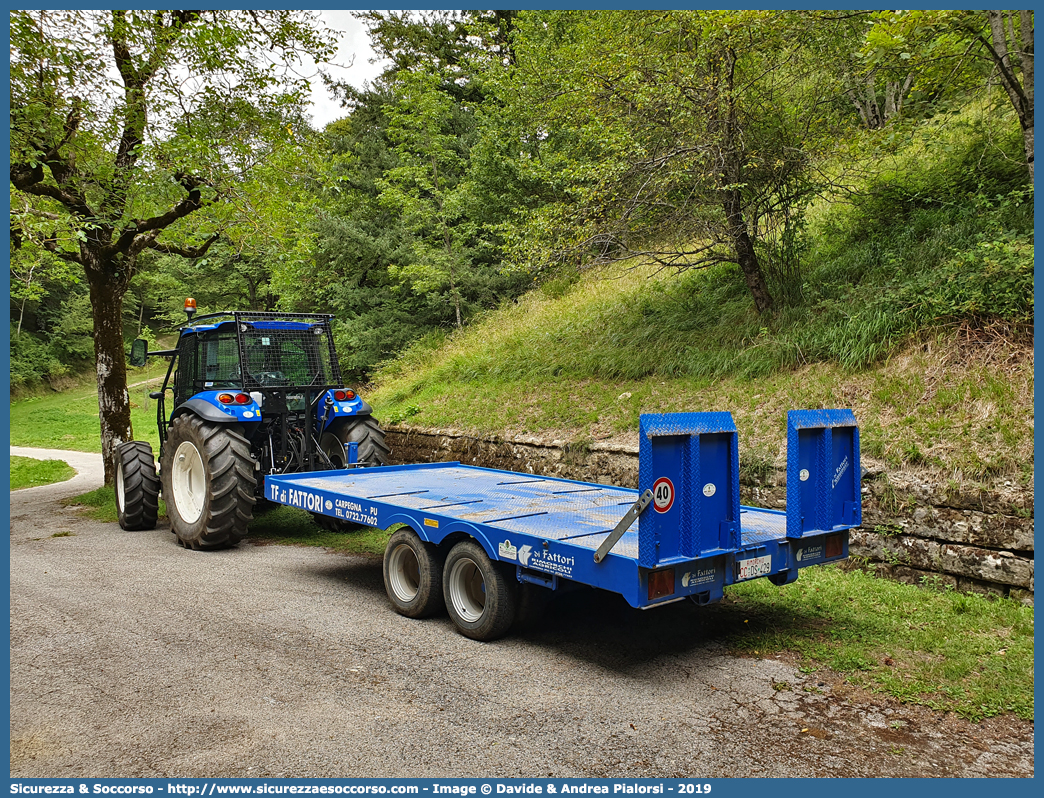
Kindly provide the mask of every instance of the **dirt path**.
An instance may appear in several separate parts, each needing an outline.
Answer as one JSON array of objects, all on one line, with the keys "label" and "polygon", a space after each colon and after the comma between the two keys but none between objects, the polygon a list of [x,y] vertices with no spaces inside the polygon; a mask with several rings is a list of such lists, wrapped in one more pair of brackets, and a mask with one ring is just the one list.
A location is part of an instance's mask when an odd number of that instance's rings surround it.
[{"label": "dirt path", "polygon": [[[707,632],[705,609],[680,604],[643,614],[604,593],[580,592],[558,599],[537,628],[490,645],[457,635],[447,617],[415,622],[392,613],[383,591],[380,563],[373,559],[333,554],[318,549],[242,544],[234,550],[209,553],[180,550],[166,527],[136,534],[86,519],[56,499],[82,489],[70,482],[11,494],[11,770],[13,776],[696,776],[1033,776],[1033,724],[1008,718],[977,724],[853,691],[834,679],[803,674],[785,658],[735,658]],[[100,484],[100,455],[48,454],[72,462],[88,485]]]}]

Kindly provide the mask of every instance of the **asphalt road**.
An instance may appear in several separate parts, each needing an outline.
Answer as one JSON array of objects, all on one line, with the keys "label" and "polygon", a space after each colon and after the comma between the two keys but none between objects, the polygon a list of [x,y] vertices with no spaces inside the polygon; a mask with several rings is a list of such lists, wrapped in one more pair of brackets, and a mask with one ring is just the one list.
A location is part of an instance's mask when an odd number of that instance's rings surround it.
[{"label": "asphalt road", "polygon": [[307,548],[247,544],[211,554],[180,549],[166,526],[147,532],[124,532],[115,524],[94,522],[56,501],[100,484],[100,456],[53,452],[80,470],[78,481],[11,494],[11,772],[13,777],[420,776],[544,777],[909,776],[1032,776],[1033,724],[1003,718],[976,724],[854,691],[823,673],[802,674],[792,661],[732,656],[709,630],[707,610],[681,604],[642,614],[612,596],[586,590],[556,600],[535,629],[486,645],[460,636],[446,617],[417,622],[394,614],[385,598],[379,561]]}]

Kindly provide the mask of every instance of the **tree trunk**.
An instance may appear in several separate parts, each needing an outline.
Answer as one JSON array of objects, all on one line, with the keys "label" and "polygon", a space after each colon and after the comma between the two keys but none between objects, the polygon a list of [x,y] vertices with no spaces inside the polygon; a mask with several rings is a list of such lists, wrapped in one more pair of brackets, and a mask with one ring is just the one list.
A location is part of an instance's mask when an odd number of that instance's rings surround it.
[{"label": "tree trunk", "polygon": [[[1034,95],[1033,29],[1030,12],[1020,12],[1020,24],[1022,28],[1021,50],[1016,49],[1014,60],[1008,42],[1005,27],[1006,12],[987,9],[986,14],[990,29],[992,44],[991,56],[1000,74],[1000,81],[1007,94],[1018,117],[1023,134],[1027,166],[1032,185],[1034,177],[1033,159]],[[1019,66],[1022,72],[1022,83],[1016,73]],[[1018,48],[1019,42],[1012,40],[1011,45]]]},{"label": "tree trunk", "polygon": [[445,248],[449,261],[449,272],[451,293],[453,297],[456,319],[456,325],[458,329],[462,329],[462,318],[459,292],[456,285],[455,268],[452,249],[452,240],[447,228],[444,239]]},{"label": "tree trunk", "polygon": [[116,449],[122,443],[133,439],[122,326],[122,305],[123,291],[120,286],[114,285],[103,264],[86,269],[89,284],[93,316],[99,415],[104,466],[105,484],[112,484],[115,478],[116,464]]},{"label": "tree trunk", "polygon": [[738,191],[727,191],[724,206],[727,219],[728,231],[737,257],[737,261],[746,281],[758,313],[763,314],[772,310],[774,303],[765,281],[755,249],[743,216],[742,200]]},{"label": "tree trunk", "polygon": [[1027,164],[1032,187],[1034,184],[1034,126],[1032,120],[1030,120],[1029,126],[1024,129],[1024,147],[1027,160]]}]

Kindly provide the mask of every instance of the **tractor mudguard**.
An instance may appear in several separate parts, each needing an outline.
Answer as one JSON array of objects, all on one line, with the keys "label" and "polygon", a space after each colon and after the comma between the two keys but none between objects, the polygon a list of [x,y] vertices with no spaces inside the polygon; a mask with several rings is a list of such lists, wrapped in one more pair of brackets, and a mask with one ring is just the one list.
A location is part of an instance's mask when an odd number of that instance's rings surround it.
[{"label": "tractor mudguard", "polygon": [[[338,401],[334,399],[332,390],[325,394],[332,402],[329,412],[321,431],[324,431],[339,419],[360,416],[367,416],[372,415],[372,407],[358,396],[350,400]],[[322,417],[324,397],[320,402],[318,413]]]},{"label": "tractor mudguard", "polygon": [[247,424],[261,422],[261,410],[253,400],[248,404],[222,404],[216,398],[222,391],[209,391],[197,394],[180,405],[172,412],[170,419],[170,423],[177,417],[186,413],[192,413],[207,421],[218,423],[240,423]]}]

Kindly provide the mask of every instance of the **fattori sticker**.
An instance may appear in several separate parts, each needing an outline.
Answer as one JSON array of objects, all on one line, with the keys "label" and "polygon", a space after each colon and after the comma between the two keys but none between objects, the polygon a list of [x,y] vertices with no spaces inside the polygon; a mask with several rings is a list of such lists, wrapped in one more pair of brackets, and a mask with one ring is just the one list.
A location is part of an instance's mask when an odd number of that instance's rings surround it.
[{"label": "fattori sticker", "polygon": [[518,560],[518,549],[508,539],[498,544],[498,554],[501,559],[514,560]]},{"label": "fattori sticker", "polygon": [[712,567],[684,573],[682,577],[682,584],[683,588],[695,587],[706,584],[713,584],[716,577],[716,570]]},{"label": "fattori sticker", "polygon": [[653,489],[653,502],[655,511],[661,513],[665,513],[670,510],[673,505],[675,494],[675,490],[672,481],[666,477],[661,477],[654,482]]}]

